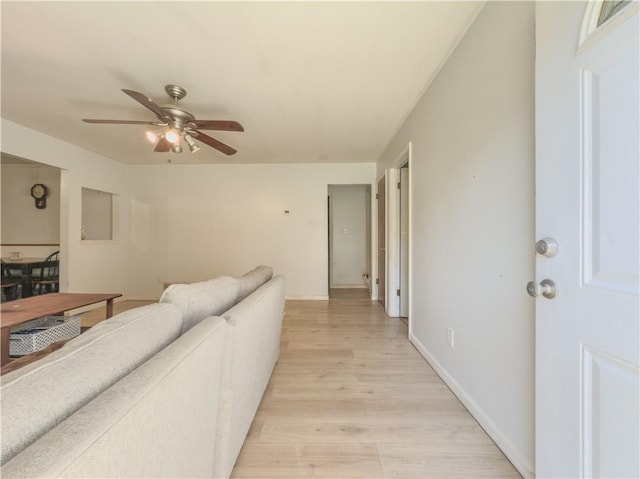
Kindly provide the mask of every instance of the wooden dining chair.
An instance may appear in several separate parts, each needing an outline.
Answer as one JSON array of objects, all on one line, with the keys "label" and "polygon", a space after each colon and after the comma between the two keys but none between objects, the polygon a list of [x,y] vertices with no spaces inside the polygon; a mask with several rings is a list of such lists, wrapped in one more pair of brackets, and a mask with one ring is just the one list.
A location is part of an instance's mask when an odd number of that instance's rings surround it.
[{"label": "wooden dining chair", "polygon": [[21,278],[19,277],[13,276],[11,270],[4,260],[0,260],[1,262],[1,286],[2,296],[1,301],[9,301],[18,298],[18,293],[21,282]]},{"label": "wooden dining chair", "polygon": [[52,292],[59,292],[59,251],[55,251],[48,256],[42,263],[33,264],[32,275],[32,280],[33,294],[44,294]]}]

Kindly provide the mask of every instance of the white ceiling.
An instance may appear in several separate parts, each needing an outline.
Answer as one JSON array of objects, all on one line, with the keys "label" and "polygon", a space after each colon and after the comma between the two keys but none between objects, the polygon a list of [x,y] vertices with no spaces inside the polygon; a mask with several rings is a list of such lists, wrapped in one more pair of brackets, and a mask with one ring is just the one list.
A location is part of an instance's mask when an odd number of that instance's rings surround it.
[{"label": "white ceiling", "polygon": [[[1,2],[1,113],[4,118],[119,161],[132,164],[175,163],[204,163],[371,162],[377,159],[419,99],[427,85],[479,12],[484,2],[243,2],[157,2]],[[159,104],[170,103],[163,86],[170,83],[181,85],[189,92],[181,104],[199,119],[237,120],[246,132],[209,132],[213,136],[239,151],[230,158],[204,145],[196,154],[153,153],[153,146],[144,139],[144,125],[94,125],[81,122],[81,118],[156,120],[154,114],[120,91],[123,87],[144,93]]]}]

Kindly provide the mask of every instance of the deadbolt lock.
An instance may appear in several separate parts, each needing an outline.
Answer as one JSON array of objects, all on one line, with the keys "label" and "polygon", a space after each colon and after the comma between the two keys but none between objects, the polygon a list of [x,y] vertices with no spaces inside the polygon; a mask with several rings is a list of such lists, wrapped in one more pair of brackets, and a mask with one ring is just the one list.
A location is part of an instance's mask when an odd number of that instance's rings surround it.
[{"label": "deadbolt lock", "polygon": [[558,243],[552,238],[547,237],[536,242],[535,247],[536,253],[540,255],[548,257],[552,257],[556,255],[558,251]]}]

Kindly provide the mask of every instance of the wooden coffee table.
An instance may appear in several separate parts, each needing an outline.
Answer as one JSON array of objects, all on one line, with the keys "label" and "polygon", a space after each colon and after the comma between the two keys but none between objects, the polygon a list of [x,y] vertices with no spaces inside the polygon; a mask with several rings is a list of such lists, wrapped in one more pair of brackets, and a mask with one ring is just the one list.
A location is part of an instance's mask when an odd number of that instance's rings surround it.
[{"label": "wooden coffee table", "polygon": [[62,315],[64,312],[103,301],[106,301],[106,318],[110,318],[113,314],[113,300],[123,294],[63,293],[50,293],[2,303],[0,313],[1,336],[0,341],[0,366],[3,366],[9,362],[9,341],[11,328],[31,320],[46,316]]}]

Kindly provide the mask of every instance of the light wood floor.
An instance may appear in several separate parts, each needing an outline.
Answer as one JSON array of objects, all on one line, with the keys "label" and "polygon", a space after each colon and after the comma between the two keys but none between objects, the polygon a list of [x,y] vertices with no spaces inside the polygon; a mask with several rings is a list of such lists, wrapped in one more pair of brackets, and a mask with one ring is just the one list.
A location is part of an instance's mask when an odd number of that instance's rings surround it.
[{"label": "light wood floor", "polygon": [[[377,478],[463,479],[468,478],[521,478],[518,473],[462,405],[408,341],[406,324],[396,319],[388,318],[378,303],[359,299],[342,299],[325,301],[287,301],[281,343],[281,355],[233,472],[232,479]],[[91,326],[104,319],[104,307],[83,314],[82,326]],[[113,305],[116,313],[146,304],[151,301],[124,301]]]},{"label": "light wood floor", "polygon": [[370,293],[368,289],[364,288],[331,288],[329,291],[329,297],[331,300],[346,299],[356,300],[357,299],[370,300]]},{"label": "light wood floor", "polygon": [[407,340],[407,327],[402,322],[387,317],[377,302],[358,300],[325,301],[287,301],[280,358],[232,474],[233,479],[285,478],[439,478],[520,478],[519,474],[466,410]]}]

